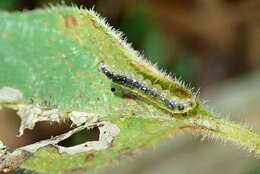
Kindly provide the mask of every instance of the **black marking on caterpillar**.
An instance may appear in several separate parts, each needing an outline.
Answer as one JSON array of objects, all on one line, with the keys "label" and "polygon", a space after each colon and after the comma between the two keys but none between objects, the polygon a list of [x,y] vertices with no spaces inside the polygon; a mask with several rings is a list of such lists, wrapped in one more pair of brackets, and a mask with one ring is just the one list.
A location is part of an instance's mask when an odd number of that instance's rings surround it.
[{"label": "black marking on caterpillar", "polygon": [[144,83],[131,78],[125,75],[116,74],[109,70],[105,64],[101,63],[99,68],[103,74],[105,74],[108,79],[112,80],[112,82],[116,83],[123,86],[140,91],[146,95],[147,95],[155,99],[161,103],[167,108],[175,114],[184,114],[192,110],[196,105],[196,103],[195,98],[181,99],[177,98],[176,96],[170,99],[162,94],[161,94],[155,89],[150,87]]}]

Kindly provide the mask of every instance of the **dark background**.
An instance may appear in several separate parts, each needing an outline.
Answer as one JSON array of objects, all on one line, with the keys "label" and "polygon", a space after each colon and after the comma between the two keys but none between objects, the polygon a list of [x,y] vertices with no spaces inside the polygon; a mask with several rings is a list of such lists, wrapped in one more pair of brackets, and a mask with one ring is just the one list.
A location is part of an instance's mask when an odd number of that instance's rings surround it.
[{"label": "dark background", "polygon": [[[68,5],[72,4],[88,8],[93,8],[108,20],[110,24],[124,33],[128,41],[132,43],[134,48],[138,50],[154,63],[177,76],[201,91],[203,97],[212,101],[210,105],[214,107],[219,111],[228,112],[233,119],[249,123],[259,130],[260,126],[259,111],[260,99],[256,97],[260,92],[260,86],[257,86],[260,81],[260,48],[260,0],[149,0],[78,0],[66,1],[62,2]],[[177,137],[176,141],[185,143],[185,148],[179,147],[176,142],[168,142],[165,149],[172,150],[171,156],[177,155],[177,150],[189,155],[180,159],[189,164],[190,170],[195,173],[207,173],[206,171],[222,173],[244,173],[253,174],[260,173],[257,161],[239,150],[227,152],[227,148],[235,148],[230,146],[224,148],[218,145],[208,152],[202,164],[198,166],[194,161],[200,160],[201,153],[205,153],[203,149],[216,145],[211,142],[200,142],[196,144],[189,135],[185,140]],[[4,120],[9,120],[6,125],[1,117],[0,124],[0,139],[5,139],[10,147],[15,147],[30,143],[47,137],[51,134],[58,134],[66,129],[69,129],[68,125],[56,125],[51,127],[60,127],[49,133],[39,133],[41,129],[49,130],[49,124],[37,125],[36,130],[27,133],[21,140],[13,141],[19,121],[15,119],[11,120],[6,118]],[[165,165],[165,158],[174,162],[167,151],[154,151],[151,156],[148,151],[146,156],[137,160],[146,162],[138,164],[134,163],[126,170],[123,164],[118,171],[145,173],[156,173],[155,160],[159,172],[171,173],[173,164]],[[48,6],[49,3],[57,5],[61,1],[49,0],[0,0],[0,9],[12,11],[23,10],[30,10]],[[175,162],[176,173],[183,173],[186,169],[180,167],[184,163]],[[219,159],[218,162],[208,162],[215,158]],[[2,111],[2,115],[9,113],[14,111]],[[220,152],[216,157],[212,152],[212,151]],[[95,137],[96,133],[86,133]],[[241,161],[242,157],[248,161]],[[187,142],[193,142],[187,146]],[[229,159],[233,154],[234,158]],[[234,153],[239,155],[235,157]]]}]

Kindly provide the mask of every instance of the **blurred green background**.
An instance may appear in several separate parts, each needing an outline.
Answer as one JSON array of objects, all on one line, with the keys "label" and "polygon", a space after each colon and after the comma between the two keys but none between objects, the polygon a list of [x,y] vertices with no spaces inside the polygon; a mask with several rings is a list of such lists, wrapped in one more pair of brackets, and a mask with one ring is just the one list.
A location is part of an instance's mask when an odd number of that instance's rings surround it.
[{"label": "blurred green background", "polygon": [[[167,71],[172,73],[197,89],[201,89],[202,97],[210,100],[209,104],[218,111],[230,114],[233,119],[253,125],[254,129],[260,130],[260,100],[259,95],[260,83],[260,0],[254,0],[166,0],[162,1],[156,0],[132,0],[128,1],[122,0],[66,0],[61,3],[87,8],[93,8],[103,16],[115,28],[123,32],[128,41],[148,59]],[[120,164],[117,168],[107,169],[106,172],[117,173],[235,173],[255,174],[260,173],[259,161],[244,152],[229,145],[224,146],[208,141],[201,142],[189,136],[180,135],[172,141],[168,141],[159,145],[133,160]],[[0,117],[0,139],[5,139],[11,147],[17,147],[49,136],[48,131],[40,131],[47,125],[39,125],[33,133],[29,133],[17,142],[13,140],[19,120],[9,120],[7,125]],[[0,9],[11,11],[32,10],[36,8],[46,7],[50,4],[62,4],[57,0],[0,0]],[[58,134],[62,131],[69,129],[69,124],[52,126],[57,128],[50,134]],[[8,134],[10,128],[14,128],[12,135]],[[2,115],[8,111],[2,111]]]}]

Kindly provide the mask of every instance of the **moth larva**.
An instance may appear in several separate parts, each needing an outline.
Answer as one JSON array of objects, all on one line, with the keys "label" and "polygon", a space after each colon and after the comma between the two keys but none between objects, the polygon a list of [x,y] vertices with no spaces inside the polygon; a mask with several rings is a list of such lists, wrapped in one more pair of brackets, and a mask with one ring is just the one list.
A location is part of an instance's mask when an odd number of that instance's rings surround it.
[{"label": "moth larva", "polygon": [[158,91],[155,87],[151,87],[143,82],[141,82],[128,76],[114,73],[107,68],[107,65],[101,63],[99,69],[100,67],[101,72],[106,75],[106,77],[113,81],[113,82],[125,87],[141,92],[147,96],[152,98],[158,102],[169,110],[174,114],[182,114],[186,113],[190,111],[196,106],[196,102],[195,98],[193,98],[181,99],[176,96],[166,96]]}]

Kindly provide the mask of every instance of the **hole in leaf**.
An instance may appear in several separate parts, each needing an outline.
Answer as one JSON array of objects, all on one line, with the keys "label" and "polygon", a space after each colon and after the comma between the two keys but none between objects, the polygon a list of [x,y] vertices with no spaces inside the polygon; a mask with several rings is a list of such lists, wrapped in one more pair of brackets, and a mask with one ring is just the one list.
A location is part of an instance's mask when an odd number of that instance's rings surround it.
[{"label": "hole in leaf", "polygon": [[33,130],[30,130],[26,129],[21,137],[17,137],[20,124],[20,120],[18,115],[16,113],[17,111],[10,109],[3,108],[0,112],[0,140],[10,149],[16,149],[16,148],[35,143],[36,142],[54,137],[67,132],[73,129],[73,127],[71,127],[72,122],[71,121],[61,122],[60,123],[54,122],[47,122],[49,121],[40,122],[36,123],[36,124]]},{"label": "hole in leaf", "polygon": [[[3,108],[0,112],[0,140],[11,150],[31,144],[57,136],[67,132],[75,128],[76,127],[71,127],[72,121],[60,122],[61,123],[44,121],[45,122],[37,122],[33,130],[26,129],[21,137],[17,137],[18,132],[20,124],[20,120],[18,115],[16,113],[17,111],[11,109]],[[98,141],[100,132],[97,126],[92,129],[85,129],[75,134],[64,140],[59,143],[60,146],[68,147],[73,146],[84,143],[88,141]]]},{"label": "hole in leaf", "polygon": [[97,141],[99,140],[99,136],[100,132],[97,126],[92,129],[85,129],[79,132],[74,134],[68,138],[58,143],[59,146],[67,147],[71,147],[77,145],[90,141]]},{"label": "hole in leaf", "polygon": [[22,139],[16,137],[16,136],[18,133],[18,132],[20,121],[17,115],[16,116],[16,111],[9,109],[4,109],[0,110],[0,140],[9,148],[13,149],[13,148],[21,146],[25,144],[29,144],[30,143],[30,139],[28,136],[24,136],[24,138]]},{"label": "hole in leaf", "polygon": [[[63,134],[71,130],[76,127],[71,127],[72,122],[70,121],[57,123],[57,122],[42,121],[44,122],[37,122],[33,130],[25,130],[25,131],[24,135],[25,135],[29,134],[33,143],[53,137]],[[23,137],[23,136],[21,137],[22,139]]]}]

